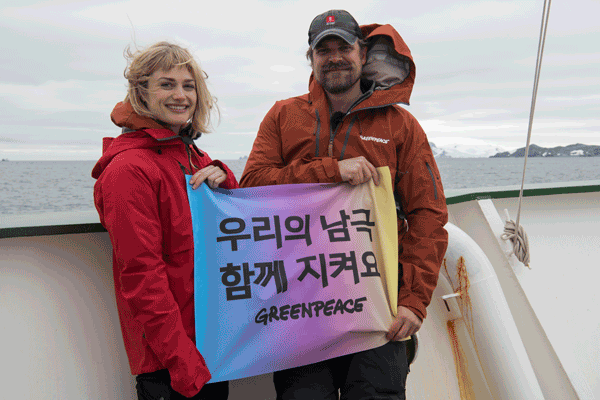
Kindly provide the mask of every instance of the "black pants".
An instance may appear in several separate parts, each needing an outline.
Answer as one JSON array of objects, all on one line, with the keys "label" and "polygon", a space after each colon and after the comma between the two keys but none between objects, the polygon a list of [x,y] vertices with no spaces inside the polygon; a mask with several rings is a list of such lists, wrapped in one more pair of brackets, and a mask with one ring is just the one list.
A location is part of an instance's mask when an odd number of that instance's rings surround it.
[{"label": "black pants", "polygon": [[[138,400],[184,400],[188,398],[180,394],[172,389],[170,376],[168,370],[165,369],[154,372],[141,374],[136,376],[136,387],[138,396]],[[192,397],[193,400],[227,400],[229,391],[228,381],[206,384],[196,396]]]},{"label": "black pants", "polygon": [[405,387],[409,366],[407,360],[405,342],[390,342],[381,347],[304,366],[276,372],[274,374],[274,382],[278,400],[338,400],[341,393],[341,400],[405,400]]}]

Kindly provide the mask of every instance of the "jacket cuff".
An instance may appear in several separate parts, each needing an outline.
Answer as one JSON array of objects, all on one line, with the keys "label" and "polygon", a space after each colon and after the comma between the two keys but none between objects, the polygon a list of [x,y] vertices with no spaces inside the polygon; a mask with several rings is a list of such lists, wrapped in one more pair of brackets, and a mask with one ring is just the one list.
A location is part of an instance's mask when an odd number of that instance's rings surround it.
[{"label": "jacket cuff", "polygon": [[417,296],[410,292],[406,292],[400,291],[398,299],[398,306],[402,306],[407,308],[411,310],[415,315],[423,321],[426,316],[426,307],[422,304]]},{"label": "jacket cuff", "polygon": [[227,179],[218,186],[227,189],[232,189],[239,188],[239,185],[233,173],[226,164],[219,160],[213,160],[208,165],[216,166],[222,169],[227,175]]},{"label": "jacket cuff", "polygon": [[322,161],[323,168],[327,177],[330,180],[327,182],[341,182],[341,176],[338,165],[337,160],[333,158],[329,157],[324,157]]},{"label": "jacket cuff", "polygon": [[190,382],[187,378],[190,376],[177,376],[177,373],[170,373],[171,377],[171,385],[174,390],[186,397],[192,397],[198,394],[202,388],[211,378],[211,374],[205,365],[198,365],[192,376],[196,378]]}]

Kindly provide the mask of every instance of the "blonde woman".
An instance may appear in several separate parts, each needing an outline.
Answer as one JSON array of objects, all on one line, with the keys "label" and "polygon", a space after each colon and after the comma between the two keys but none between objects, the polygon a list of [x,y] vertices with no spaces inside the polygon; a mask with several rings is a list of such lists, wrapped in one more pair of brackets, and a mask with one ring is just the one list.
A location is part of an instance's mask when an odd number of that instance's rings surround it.
[{"label": "blonde woman", "polygon": [[[205,75],[189,51],[175,44],[160,42],[136,53],[126,52],[130,62],[124,73],[128,83],[128,92],[124,101],[117,104],[111,114],[112,121],[123,130],[117,138],[104,138],[103,154],[92,171],[92,176],[97,179],[94,190],[95,204],[102,223],[109,233],[113,249],[113,270],[117,304],[124,341],[132,373],[136,375],[138,399],[226,399],[228,395],[228,381],[206,385],[211,376],[202,356],[195,345],[193,287],[193,243],[191,218],[185,185],[190,184],[195,188],[204,182],[212,188],[237,188],[238,184],[233,174],[225,164],[213,160],[196,146],[194,140],[209,131],[211,111],[217,106],[206,85]],[[193,176],[190,182],[185,182],[185,173]]]}]

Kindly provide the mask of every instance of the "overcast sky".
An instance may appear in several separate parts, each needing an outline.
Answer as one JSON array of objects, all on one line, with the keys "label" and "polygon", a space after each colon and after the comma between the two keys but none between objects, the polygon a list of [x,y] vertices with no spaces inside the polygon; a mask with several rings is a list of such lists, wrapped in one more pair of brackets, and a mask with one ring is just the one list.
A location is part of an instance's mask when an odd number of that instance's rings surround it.
[{"label": "overcast sky", "polygon": [[[249,154],[259,124],[274,101],[306,93],[310,68],[305,56],[308,26],[316,15],[333,8],[345,8],[361,23],[393,24],[411,49],[416,65],[416,82],[408,110],[418,119],[434,144],[489,143],[512,149],[525,146],[543,4],[543,0],[495,1],[403,1],[326,1],[160,1],[137,0],[121,2],[81,1],[59,1],[37,2],[24,0],[0,5],[0,35],[3,44],[0,54],[0,157],[15,160],[91,160],[100,157],[102,137],[119,135],[119,129],[110,122],[109,114],[116,103],[125,97],[123,49],[129,45],[143,47],[160,40],[174,41],[191,49],[209,76],[209,89],[218,99],[222,119],[212,134],[203,136],[197,144],[214,158],[235,159]],[[600,0],[553,1],[552,5],[531,142],[546,147],[579,143],[600,145]]]}]

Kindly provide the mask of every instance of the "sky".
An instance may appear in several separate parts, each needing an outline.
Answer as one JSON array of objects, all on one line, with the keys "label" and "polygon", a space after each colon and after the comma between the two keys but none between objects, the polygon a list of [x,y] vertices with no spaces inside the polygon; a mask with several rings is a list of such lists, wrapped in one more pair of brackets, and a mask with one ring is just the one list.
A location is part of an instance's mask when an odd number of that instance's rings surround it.
[{"label": "sky", "polygon": [[[109,114],[116,103],[123,100],[126,91],[124,50],[127,46],[142,48],[165,39],[189,48],[208,75],[209,90],[219,100],[220,120],[211,134],[203,135],[196,144],[213,158],[228,160],[247,156],[264,115],[276,101],[306,93],[311,69],[306,57],[308,27],[315,16],[330,9],[345,8],[362,24],[388,23],[395,27],[411,50],[416,66],[416,79],[410,106],[405,106],[423,126],[430,141],[439,146],[458,144],[490,144],[510,150],[525,146],[526,142],[544,0],[494,1],[483,0],[467,1],[432,0],[427,2],[398,0],[382,1],[290,1],[183,1],[161,2],[142,0],[117,2],[95,1],[24,1],[0,4],[0,73],[0,158],[15,160],[94,160],[100,158],[102,137],[119,135],[120,129],[111,123]],[[600,0],[552,1],[534,119],[531,142],[546,147],[579,143],[600,145],[600,28],[598,24]]]}]

